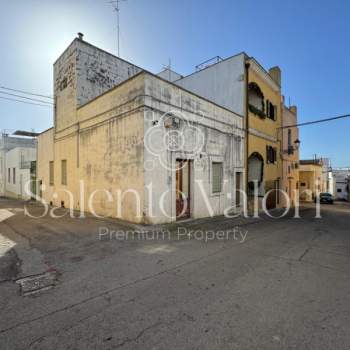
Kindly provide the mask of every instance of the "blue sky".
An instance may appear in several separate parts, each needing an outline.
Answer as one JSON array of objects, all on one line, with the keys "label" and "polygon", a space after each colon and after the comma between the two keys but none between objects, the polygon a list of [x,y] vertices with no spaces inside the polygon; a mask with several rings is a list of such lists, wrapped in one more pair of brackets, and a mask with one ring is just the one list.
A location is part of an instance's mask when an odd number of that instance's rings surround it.
[{"label": "blue sky", "polygon": [[[350,31],[348,21],[350,2],[345,0],[321,1],[308,0],[278,1],[221,0],[216,1],[178,0],[130,0],[121,2],[121,56],[156,73],[171,59],[173,69],[183,74],[192,73],[196,64],[219,54],[223,58],[244,50],[267,68],[278,64],[282,70],[282,85],[284,96],[298,106],[299,122],[350,113],[349,63],[350,45]],[[73,39],[78,31],[84,32],[86,40],[108,51],[116,53],[116,24],[115,16],[106,0],[0,0],[0,85],[45,94],[52,94],[52,63]],[[350,118],[330,123],[303,127],[300,131],[302,157],[307,158],[315,154],[330,157],[334,166],[350,166]],[[0,99],[0,129],[33,129],[41,132],[52,125],[52,110],[48,108],[17,103]]]}]

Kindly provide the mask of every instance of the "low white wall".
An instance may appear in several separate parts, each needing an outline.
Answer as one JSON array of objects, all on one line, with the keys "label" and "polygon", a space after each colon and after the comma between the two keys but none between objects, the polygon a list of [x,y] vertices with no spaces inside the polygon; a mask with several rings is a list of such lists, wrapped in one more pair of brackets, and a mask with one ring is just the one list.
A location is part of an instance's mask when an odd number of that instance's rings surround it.
[{"label": "low white wall", "polygon": [[[36,148],[15,148],[10,151],[6,153],[6,195],[15,198],[23,199],[25,200],[30,199],[30,195],[26,194],[25,188],[26,184],[30,181],[30,170],[29,166],[30,162],[36,160]],[[8,169],[10,169],[10,178],[8,175]],[[14,174],[14,168],[15,170],[15,177]]]}]

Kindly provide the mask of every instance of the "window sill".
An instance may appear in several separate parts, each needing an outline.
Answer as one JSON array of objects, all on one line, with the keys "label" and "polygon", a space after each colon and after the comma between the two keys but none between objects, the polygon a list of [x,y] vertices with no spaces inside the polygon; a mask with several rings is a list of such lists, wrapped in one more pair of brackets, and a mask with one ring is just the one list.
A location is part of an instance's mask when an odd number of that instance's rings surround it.
[{"label": "window sill", "polygon": [[211,193],[211,197],[218,197],[224,194],[223,193],[222,191],[220,192]]}]

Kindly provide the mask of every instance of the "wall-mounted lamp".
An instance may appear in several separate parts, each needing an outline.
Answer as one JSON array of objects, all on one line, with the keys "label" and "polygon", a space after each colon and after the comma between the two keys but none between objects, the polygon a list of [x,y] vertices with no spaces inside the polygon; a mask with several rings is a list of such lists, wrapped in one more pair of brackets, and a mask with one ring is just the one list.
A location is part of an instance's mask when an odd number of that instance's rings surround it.
[{"label": "wall-mounted lamp", "polygon": [[296,150],[298,150],[300,146],[301,142],[299,139],[297,139],[294,141],[295,149]]}]

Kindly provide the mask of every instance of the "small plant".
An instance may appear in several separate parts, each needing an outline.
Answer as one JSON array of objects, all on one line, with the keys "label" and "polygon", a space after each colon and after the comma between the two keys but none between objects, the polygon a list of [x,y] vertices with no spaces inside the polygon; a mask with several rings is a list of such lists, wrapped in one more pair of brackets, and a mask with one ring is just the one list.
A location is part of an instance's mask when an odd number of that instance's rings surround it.
[{"label": "small plant", "polygon": [[253,113],[261,118],[266,118],[266,114],[261,110],[254,106],[250,104],[249,105],[249,111]]}]

